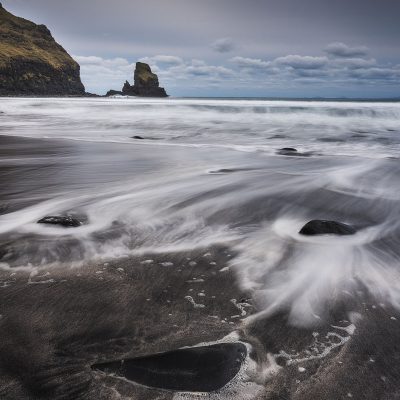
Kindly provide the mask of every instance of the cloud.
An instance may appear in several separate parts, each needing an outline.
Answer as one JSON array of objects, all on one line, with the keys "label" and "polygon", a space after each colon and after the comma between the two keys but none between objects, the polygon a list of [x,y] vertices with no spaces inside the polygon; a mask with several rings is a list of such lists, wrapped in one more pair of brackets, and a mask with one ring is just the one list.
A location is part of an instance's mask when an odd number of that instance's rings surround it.
[{"label": "cloud", "polygon": [[328,57],[314,57],[310,56],[290,55],[286,55],[288,56],[279,57],[271,61],[267,61],[259,59],[251,58],[247,58],[239,56],[233,57],[229,61],[235,64],[241,68],[268,69],[272,69],[272,67],[289,67],[295,69],[318,69],[324,67],[328,61]]},{"label": "cloud", "polygon": [[200,77],[214,79],[220,79],[228,77],[232,75],[233,71],[223,66],[208,65],[204,60],[195,59],[189,60],[184,60],[179,57],[167,55],[156,55],[156,56],[140,58],[140,61],[150,64],[153,70],[165,78],[178,80],[187,79],[192,79],[192,77]]},{"label": "cloud", "polygon": [[233,75],[233,71],[229,69],[222,66],[202,65],[190,65],[186,67],[185,72],[191,75],[198,76],[219,77],[224,78],[222,77],[227,77]]},{"label": "cloud", "polygon": [[339,68],[357,69],[362,68],[367,68],[375,66],[376,64],[377,63],[375,59],[353,58],[344,58],[342,59],[336,59],[331,61],[330,64]]},{"label": "cloud", "polygon": [[94,56],[73,56],[74,59],[82,66],[86,66],[90,65],[94,66],[115,67],[126,67],[131,65],[126,59],[122,58],[104,59],[100,57]]},{"label": "cloud", "polygon": [[235,64],[239,67],[244,68],[248,68],[263,69],[267,68],[271,66],[271,62],[267,61],[264,61],[260,59],[241,57],[242,56],[238,56],[231,58],[229,61]]},{"label": "cloud", "polygon": [[400,68],[388,68],[374,67],[371,68],[358,69],[350,72],[350,76],[357,79],[364,80],[368,80],[372,81],[375,80],[379,80],[390,81],[399,83],[400,77]]},{"label": "cloud", "polygon": [[[223,88],[236,90],[252,88],[259,90],[263,88],[301,87],[309,89],[313,86],[315,90],[325,87],[345,88],[351,85],[367,85],[371,88],[376,87],[400,87],[400,66],[380,63],[373,58],[353,57],[334,57],[291,54],[271,59],[265,59],[236,56],[227,60],[232,66],[222,63],[218,65],[208,63],[202,59],[187,59],[172,55],[161,54],[141,58],[140,61],[149,63],[154,71],[158,74],[161,85],[168,89],[187,90],[205,90],[213,88]],[[124,58],[118,57],[109,59],[96,56],[74,56],[80,64],[83,81],[89,91],[97,93],[104,93],[109,89],[120,89],[125,80],[132,82],[135,63]]]},{"label": "cloud", "polygon": [[229,78],[235,75],[234,71],[223,66],[213,65],[207,64],[204,60],[194,59],[184,61],[182,64],[173,66],[159,71],[159,73],[163,80],[172,84],[175,84],[180,81],[188,81],[192,84],[196,84],[216,82],[225,82],[229,81]]},{"label": "cloud", "polygon": [[101,57],[93,56],[72,56],[81,65],[81,76],[87,90],[96,93],[103,94],[110,89],[121,89],[124,81],[127,80],[132,80],[135,66],[135,63],[131,63],[127,60],[123,58],[117,58],[105,59]]},{"label": "cloud", "polygon": [[222,53],[226,53],[231,51],[235,48],[232,38],[227,37],[225,38],[221,38],[212,43],[211,47],[217,52]]},{"label": "cloud", "polygon": [[183,62],[182,58],[176,56],[166,55],[155,55],[157,56],[149,57],[145,57],[140,59],[139,61],[146,63],[150,65],[157,64],[178,65],[183,64]]},{"label": "cloud", "polygon": [[325,66],[328,61],[327,57],[299,56],[301,55],[288,55],[283,57],[279,57],[273,60],[273,64],[287,66],[296,69],[319,69]]},{"label": "cloud", "polygon": [[330,44],[325,48],[325,52],[330,55],[336,57],[360,57],[368,55],[369,50],[366,46],[351,47],[341,42],[335,42]]},{"label": "cloud", "polygon": [[[392,85],[400,85],[400,67],[396,65],[381,65],[374,58],[313,56],[303,55],[287,55],[268,60],[238,56],[228,59],[237,69],[237,81],[246,82],[247,85],[286,86],[290,83],[300,85],[314,85],[315,88],[334,85],[338,87],[346,87],[346,85],[361,85],[369,84],[371,88],[375,85],[380,87]],[[347,54],[361,54],[361,48],[348,48]]]},{"label": "cloud", "polygon": [[329,70],[311,69],[299,69],[295,71],[295,74],[300,77],[309,78],[325,78],[329,76],[330,75],[330,71]]}]

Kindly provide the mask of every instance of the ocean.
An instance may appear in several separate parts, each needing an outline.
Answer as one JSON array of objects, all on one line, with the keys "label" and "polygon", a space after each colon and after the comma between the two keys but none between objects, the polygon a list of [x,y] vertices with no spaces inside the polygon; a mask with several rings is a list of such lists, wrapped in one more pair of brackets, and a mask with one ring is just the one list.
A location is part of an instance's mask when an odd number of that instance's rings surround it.
[{"label": "ocean", "polygon": [[[400,316],[400,225],[397,219],[400,212],[400,102],[240,99],[138,99],[120,97],[112,98],[1,98],[0,108],[0,331],[5,343],[0,346],[1,398],[123,399],[241,398],[337,399],[341,398],[390,399],[399,393],[398,373],[390,366],[399,360]],[[246,361],[215,390],[164,387],[159,377],[148,383],[120,371],[98,371],[92,365],[217,342],[247,345]],[[298,232],[309,220],[339,221],[355,228],[355,235],[304,236]],[[83,223],[73,228],[37,223],[41,217],[70,215]],[[344,383],[338,388],[334,380],[321,384],[328,372]],[[342,377],[360,367],[351,379]]]}]

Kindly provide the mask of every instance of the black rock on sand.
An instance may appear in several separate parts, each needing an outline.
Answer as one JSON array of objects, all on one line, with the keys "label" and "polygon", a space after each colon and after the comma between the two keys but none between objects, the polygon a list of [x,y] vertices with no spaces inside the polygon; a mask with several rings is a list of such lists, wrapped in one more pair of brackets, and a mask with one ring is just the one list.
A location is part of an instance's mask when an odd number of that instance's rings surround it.
[{"label": "black rock on sand", "polygon": [[279,151],[279,153],[284,154],[290,153],[289,154],[297,153],[297,149],[289,147],[285,147],[287,148],[281,148]]},{"label": "black rock on sand", "polygon": [[239,371],[247,353],[247,347],[241,343],[222,343],[212,345],[181,349],[139,358],[128,359],[112,362],[95,364],[92,368],[110,374],[114,374],[140,384],[156,388],[180,391],[210,392],[220,389],[235,377]]},{"label": "black rock on sand", "polygon": [[321,235],[325,234],[344,235],[351,235],[356,233],[356,229],[351,226],[340,222],[324,220],[312,220],[302,227],[299,233],[303,235]]}]

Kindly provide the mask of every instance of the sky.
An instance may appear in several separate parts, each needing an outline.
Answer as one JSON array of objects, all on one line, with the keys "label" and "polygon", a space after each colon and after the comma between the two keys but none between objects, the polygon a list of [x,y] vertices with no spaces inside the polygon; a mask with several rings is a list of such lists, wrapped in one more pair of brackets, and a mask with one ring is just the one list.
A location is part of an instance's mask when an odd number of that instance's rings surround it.
[{"label": "sky", "polygon": [[87,91],[103,95],[109,89],[120,90],[126,79],[132,83],[135,61],[148,62],[169,94],[175,96],[286,97],[400,97],[400,0],[121,0],[2,0],[3,6],[16,15],[47,25],[55,38],[81,65],[81,77]]}]

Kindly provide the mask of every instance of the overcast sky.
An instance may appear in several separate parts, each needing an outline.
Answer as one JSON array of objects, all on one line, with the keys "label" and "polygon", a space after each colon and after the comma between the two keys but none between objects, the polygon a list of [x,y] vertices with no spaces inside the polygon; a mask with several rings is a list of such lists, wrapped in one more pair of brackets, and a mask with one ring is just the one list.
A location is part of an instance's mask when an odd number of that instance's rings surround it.
[{"label": "overcast sky", "polygon": [[3,6],[16,15],[47,25],[56,39],[81,65],[82,80],[88,91],[103,94],[109,89],[120,89],[127,78],[132,83],[134,63],[139,60],[148,62],[159,77],[161,85],[173,96],[221,96],[370,97],[400,96],[400,0],[140,0],[2,0]]}]

